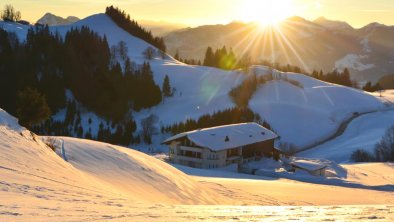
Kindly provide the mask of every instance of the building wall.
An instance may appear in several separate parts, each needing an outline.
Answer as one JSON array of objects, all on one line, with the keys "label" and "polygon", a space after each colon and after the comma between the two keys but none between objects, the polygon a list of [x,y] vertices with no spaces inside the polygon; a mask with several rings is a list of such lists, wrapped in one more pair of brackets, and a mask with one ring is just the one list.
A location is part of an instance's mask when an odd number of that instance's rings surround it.
[{"label": "building wall", "polygon": [[274,151],[274,139],[270,140],[269,140],[253,144],[249,145],[243,147],[242,154],[243,158],[250,158],[256,156],[272,156]]},{"label": "building wall", "polygon": [[[250,159],[254,157],[256,152],[260,156],[266,153],[272,153],[273,151],[274,140],[270,140],[250,145],[244,147],[240,147],[236,148],[236,152],[234,152],[232,157],[227,156],[228,150],[216,151],[212,151],[207,148],[193,146],[193,144],[189,142],[174,141],[170,143],[169,157],[170,161],[176,164],[178,164],[198,168],[206,168],[204,169],[224,167],[228,165],[233,163],[237,163],[241,162],[242,158],[246,160]],[[186,151],[190,151],[187,153],[199,153],[194,156],[182,156],[181,154]],[[237,153],[238,155],[241,158],[237,158]]]},{"label": "building wall", "polygon": [[[170,148],[169,157],[170,161],[174,163],[198,168],[215,168],[222,167],[226,166],[226,150],[216,152],[209,150],[211,149],[197,147],[183,146],[178,142],[175,141],[170,144]],[[201,158],[191,157],[186,157],[181,155],[181,151],[186,151],[197,152],[201,154]]]},{"label": "building wall", "polygon": [[[202,168],[215,168],[222,167],[226,166],[226,162],[227,154],[226,150],[214,152],[209,149],[196,147],[182,146],[180,142],[174,141],[170,145],[169,157],[170,161],[174,163],[193,167]],[[188,151],[197,152],[201,153],[201,158],[197,158],[181,156],[181,151]]]},{"label": "building wall", "polygon": [[295,172],[301,171],[303,172],[307,172],[312,175],[315,176],[325,176],[326,169],[325,168],[318,170],[309,170],[296,167],[294,168]]}]

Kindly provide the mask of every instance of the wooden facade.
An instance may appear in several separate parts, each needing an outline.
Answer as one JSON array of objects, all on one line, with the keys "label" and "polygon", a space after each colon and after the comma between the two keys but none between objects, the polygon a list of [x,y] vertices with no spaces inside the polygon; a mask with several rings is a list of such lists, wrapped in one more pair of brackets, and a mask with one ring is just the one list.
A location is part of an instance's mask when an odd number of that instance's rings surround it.
[{"label": "wooden facade", "polygon": [[274,139],[269,140],[234,148],[217,151],[214,151],[205,147],[201,147],[184,137],[173,141],[169,145],[169,160],[174,163],[196,168],[207,168],[205,169],[223,167],[232,164],[240,164],[263,157],[272,157],[279,153],[274,147]]}]

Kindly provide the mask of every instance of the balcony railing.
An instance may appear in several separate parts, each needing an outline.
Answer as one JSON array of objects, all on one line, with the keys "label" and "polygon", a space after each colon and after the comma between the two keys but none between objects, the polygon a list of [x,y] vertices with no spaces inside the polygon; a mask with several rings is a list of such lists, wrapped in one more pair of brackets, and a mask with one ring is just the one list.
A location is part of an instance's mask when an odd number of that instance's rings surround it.
[{"label": "balcony railing", "polygon": [[200,152],[200,154],[203,150],[200,148],[191,147],[185,146],[180,146],[179,148],[182,150],[196,152]]},{"label": "balcony railing", "polygon": [[174,158],[178,158],[180,160],[190,161],[195,162],[202,163],[203,161],[203,159],[192,157],[177,155],[178,156],[174,156]]}]

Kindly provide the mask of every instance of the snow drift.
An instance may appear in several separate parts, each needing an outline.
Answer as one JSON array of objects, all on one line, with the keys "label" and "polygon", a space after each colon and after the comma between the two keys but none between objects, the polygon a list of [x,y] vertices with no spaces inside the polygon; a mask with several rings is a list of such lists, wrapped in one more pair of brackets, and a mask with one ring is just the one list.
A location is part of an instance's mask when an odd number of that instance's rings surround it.
[{"label": "snow drift", "polygon": [[[68,138],[59,138],[65,142],[66,155],[69,162],[66,162],[57,155],[37,136],[17,124],[17,120],[0,109],[0,169],[2,182],[9,184],[9,188],[1,191],[2,196],[26,194],[16,189],[18,184],[25,184],[27,191],[39,185],[48,190],[64,190],[70,193],[80,192],[88,190],[108,196],[120,196],[129,200],[144,202],[189,204],[196,203],[215,203],[214,195],[201,187],[190,177],[169,165],[159,160],[137,151],[98,142]],[[54,193],[49,192],[44,194],[48,198]],[[13,199],[4,198],[8,201]]]}]

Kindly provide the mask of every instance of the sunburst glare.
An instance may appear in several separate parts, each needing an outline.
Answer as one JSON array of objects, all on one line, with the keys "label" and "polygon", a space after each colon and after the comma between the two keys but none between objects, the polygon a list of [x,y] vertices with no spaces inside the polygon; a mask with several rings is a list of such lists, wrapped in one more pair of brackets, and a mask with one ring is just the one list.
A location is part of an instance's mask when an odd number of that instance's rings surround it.
[{"label": "sunburst glare", "polygon": [[259,23],[263,27],[276,25],[284,19],[293,15],[295,11],[295,7],[292,0],[246,0],[243,4],[242,16],[243,20],[248,21],[255,21]]}]

